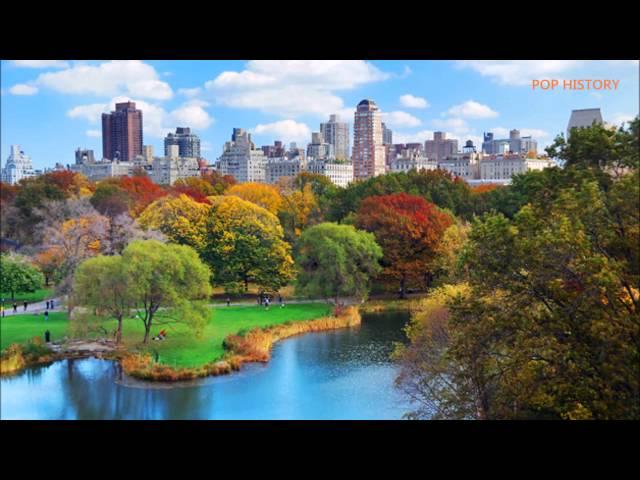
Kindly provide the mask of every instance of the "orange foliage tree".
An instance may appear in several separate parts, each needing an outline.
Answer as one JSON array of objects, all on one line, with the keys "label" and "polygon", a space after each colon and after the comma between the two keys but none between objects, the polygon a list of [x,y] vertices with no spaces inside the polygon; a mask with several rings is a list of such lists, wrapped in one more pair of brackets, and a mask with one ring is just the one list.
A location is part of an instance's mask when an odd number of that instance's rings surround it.
[{"label": "orange foliage tree", "polygon": [[135,218],[152,202],[168,193],[165,189],[156,184],[148,177],[132,177],[124,176],[120,178],[119,185],[129,196],[132,202],[130,210],[131,216]]},{"label": "orange foliage tree", "polygon": [[437,248],[445,231],[452,223],[451,217],[421,197],[400,193],[395,194],[367,197],[362,203],[357,213],[356,220],[357,227],[373,233],[384,254],[381,264],[383,268],[382,276],[399,282],[399,293],[401,298],[405,298],[405,290],[408,281],[418,281],[430,284],[432,266],[437,253]]}]

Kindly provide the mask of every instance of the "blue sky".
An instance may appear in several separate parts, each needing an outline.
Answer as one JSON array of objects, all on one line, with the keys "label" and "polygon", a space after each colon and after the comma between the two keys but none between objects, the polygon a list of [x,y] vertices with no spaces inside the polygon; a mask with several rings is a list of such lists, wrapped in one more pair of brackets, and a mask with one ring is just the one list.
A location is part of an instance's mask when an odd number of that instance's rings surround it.
[{"label": "blue sky", "polygon": [[[114,102],[129,99],[137,102],[144,116],[144,143],[153,145],[157,155],[163,152],[163,136],[177,126],[190,126],[201,138],[204,156],[212,162],[219,156],[234,127],[249,129],[258,147],[279,140],[307,145],[312,131],[319,131],[319,123],[335,112],[351,124],[355,106],[363,98],[372,98],[382,110],[384,119],[394,133],[394,144],[430,139],[433,131],[444,131],[463,142],[470,139],[480,143],[483,131],[494,131],[497,137],[507,136],[510,128],[519,128],[524,135],[531,134],[539,140],[540,149],[551,142],[555,135],[564,132],[572,109],[601,107],[605,121],[618,124],[638,114],[639,94],[638,61],[353,61],[130,61],[61,61],[43,60],[3,61],[0,67],[1,110],[0,151],[3,166],[12,144],[18,144],[32,157],[35,168],[51,167],[57,162],[73,164],[75,148],[93,148],[97,158],[101,158],[100,113],[114,108]],[[532,79],[619,79],[618,89],[609,91],[532,90]]]}]

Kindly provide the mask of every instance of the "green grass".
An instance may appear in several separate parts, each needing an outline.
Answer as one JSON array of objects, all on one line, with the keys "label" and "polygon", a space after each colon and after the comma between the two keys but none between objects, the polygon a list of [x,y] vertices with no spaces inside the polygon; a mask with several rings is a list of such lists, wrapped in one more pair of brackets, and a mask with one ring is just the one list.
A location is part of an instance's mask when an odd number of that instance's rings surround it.
[{"label": "green grass", "polygon": [[43,314],[24,314],[8,316],[0,319],[0,350],[3,350],[13,343],[18,343],[22,344],[36,336],[41,337],[44,341],[44,331],[49,330],[53,341],[59,340],[67,334],[68,328],[67,314],[64,312],[50,312],[48,320],[45,321]]},{"label": "green grass", "polygon": [[11,293],[5,292],[0,293],[0,298],[5,298],[5,308],[10,308],[13,302],[16,301],[19,305],[26,301],[30,303],[38,302],[54,297],[53,291],[53,287],[48,287],[39,289],[33,292],[28,292],[16,293],[14,301],[11,299]]},{"label": "green grass", "polygon": [[[125,319],[123,326],[123,341],[129,350],[140,350],[158,353],[160,362],[173,367],[195,367],[220,358],[224,353],[222,342],[226,336],[240,331],[288,322],[310,320],[328,315],[332,308],[326,304],[310,303],[308,304],[291,304],[281,309],[278,305],[274,305],[267,311],[261,306],[224,307],[212,308],[211,317],[200,338],[195,337],[192,331],[185,324],[157,324],[152,327],[151,335],[155,336],[162,329],[167,330],[167,338],[162,341],[149,340],[148,345],[143,346],[144,326],[139,319]],[[46,329],[50,330],[54,341],[69,333],[65,312],[55,312],[50,314],[49,320],[45,322],[42,315],[19,315],[2,318],[1,323],[2,350],[12,343],[22,343],[37,335],[43,336]],[[104,321],[104,327],[110,332],[115,329],[115,320]]]}]

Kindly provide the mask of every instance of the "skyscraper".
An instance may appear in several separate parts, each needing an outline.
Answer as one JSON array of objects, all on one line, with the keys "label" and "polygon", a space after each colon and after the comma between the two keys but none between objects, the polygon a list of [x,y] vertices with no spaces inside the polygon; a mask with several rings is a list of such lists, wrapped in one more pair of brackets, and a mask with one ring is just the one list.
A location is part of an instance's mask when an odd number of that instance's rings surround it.
[{"label": "skyscraper", "polygon": [[165,156],[168,156],[168,147],[172,145],[177,145],[179,148],[179,157],[196,158],[200,158],[200,138],[196,135],[191,133],[189,127],[176,127],[176,133],[170,133],[164,138]]},{"label": "skyscraper", "polygon": [[325,142],[333,146],[334,155],[338,159],[347,160],[350,158],[349,133],[349,128],[347,122],[340,122],[340,117],[337,115],[330,115],[329,122],[323,123],[320,124],[320,130]]},{"label": "skyscraper", "polygon": [[392,130],[386,127],[385,123],[383,122],[382,121],[383,137],[383,144],[386,145],[391,145],[393,144],[392,137]]},{"label": "skyscraper", "polygon": [[599,124],[603,124],[603,120],[601,112],[599,108],[593,108],[589,109],[584,109],[572,110],[569,122],[567,128],[567,139],[569,136],[572,128],[580,128],[591,127],[594,123]]},{"label": "skyscraper", "polygon": [[433,136],[433,140],[429,140],[425,141],[425,156],[430,159],[434,160],[438,162],[446,157],[457,153],[458,149],[458,139],[446,139],[446,132],[434,132]]},{"label": "skyscraper", "polygon": [[5,167],[2,169],[1,176],[2,183],[17,184],[23,178],[33,177],[34,173],[31,158],[22,151],[19,145],[11,145],[10,154],[6,161]]},{"label": "skyscraper", "polygon": [[103,112],[102,117],[103,158],[122,161],[126,162],[135,160],[137,155],[142,155],[143,151],[143,122],[142,111],[137,109],[135,102],[116,103],[116,110],[108,114]]},{"label": "skyscraper", "polygon": [[312,139],[311,143],[307,147],[307,158],[311,158],[317,160],[335,158],[333,146],[325,141],[321,133],[319,132],[312,132]]},{"label": "skyscraper", "polygon": [[383,134],[380,110],[372,100],[364,99],[358,105],[354,117],[354,141],[352,159],[354,167],[354,180],[364,179],[379,175],[384,174],[386,169],[385,160],[385,148],[383,144]]},{"label": "skyscraper", "polygon": [[234,128],[231,141],[225,143],[222,156],[219,159],[219,170],[224,175],[232,175],[239,182],[264,182],[266,178],[266,166],[267,160],[262,149],[256,149],[254,144],[251,139],[251,134],[240,128]]}]

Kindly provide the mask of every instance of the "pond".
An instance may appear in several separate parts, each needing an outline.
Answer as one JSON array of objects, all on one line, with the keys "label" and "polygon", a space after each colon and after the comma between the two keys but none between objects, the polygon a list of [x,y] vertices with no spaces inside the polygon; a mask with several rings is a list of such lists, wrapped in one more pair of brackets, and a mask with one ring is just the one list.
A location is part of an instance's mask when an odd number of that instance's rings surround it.
[{"label": "pond", "polygon": [[30,368],[15,376],[0,380],[0,419],[261,419],[321,420],[326,419],[399,419],[411,408],[407,400],[393,385],[398,369],[389,358],[394,342],[406,341],[402,328],[408,320],[408,314],[403,312],[363,314],[362,325],[353,328],[307,334],[283,340],[274,345],[271,361],[265,364],[245,364],[239,373],[178,384],[140,382],[127,377],[116,362],[92,358],[60,361],[47,366]]}]

